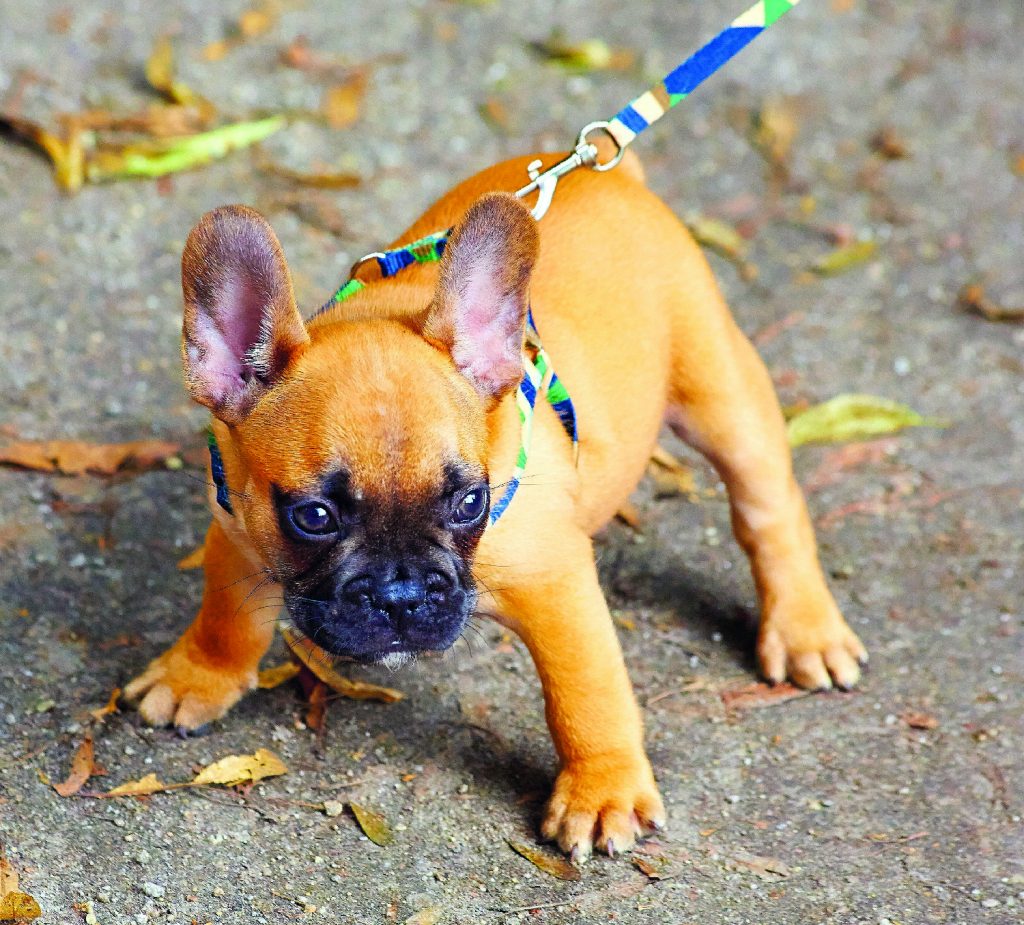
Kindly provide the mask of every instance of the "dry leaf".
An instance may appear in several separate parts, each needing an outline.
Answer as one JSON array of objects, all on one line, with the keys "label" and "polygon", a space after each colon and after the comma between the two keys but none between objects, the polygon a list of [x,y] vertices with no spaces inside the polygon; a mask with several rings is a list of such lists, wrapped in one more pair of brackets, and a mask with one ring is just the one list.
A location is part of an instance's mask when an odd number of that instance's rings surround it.
[{"label": "dry leaf", "polygon": [[155,773],[151,773],[136,781],[130,781],[120,785],[103,794],[104,797],[127,796],[142,796],[157,793],[169,789],[172,785],[165,784],[160,781]]},{"label": "dry leaf", "polygon": [[814,273],[821,276],[831,276],[843,273],[871,259],[876,252],[877,246],[875,240],[862,240],[836,249],[816,261],[811,268]]},{"label": "dry leaf", "polygon": [[0,898],[10,893],[18,891],[19,881],[18,873],[3,854],[0,854]]},{"label": "dry leaf", "polygon": [[144,440],[111,444],[95,444],[76,440],[58,441],[18,441],[0,449],[0,463],[41,471],[58,472],[68,475],[94,474],[111,475],[124,468],[139,470],[161,467],[180,450],[178,445],[164,441]]},{"label": "dry leaf", "polygon": [[238,31],[246,39],[257,37],[267,32],[273,24],[273,17],[267,9],[251,9],[242,13],[238,21]]},{"label": "dry leaf", "polygon": [[184,83],[176,79],[173,46],[169,36],[162,36],[155,44],[150,56],[145,65],[145,76],[151,87],[174,103],[194,107],[204,125],[211,124],[216,115],[216,110],[212,103],[194,92]]},{"label": "dry leaf", "polygon": [[387,847],[393,843],[394,837],[391,829],[382,815],[356,803],[350,803],[349,807],[363,832],[371,841],[380,846]]},{"label": "dry leaf", "polygon": [[869,143],[871,149],[885,159],[892,160],[904,159],[909,157],[910,153],[905,141],[899,136],[894,128],[887,126],[879,130],[871,139]]},{"label": "dry leaf", "polygon": [[571,881],[577,881],[581,879],[580,869],[563,857],[549,853],[535,846],[510,839],[507,839],[508,844],[515,852],[529,861],[544,873],[562,880]]},{"label": "dry leaf", "polygon": [[791,870],[787,865],[777,858],[752,855],[751,856],[739,857],[732,859],[735,865],[749,870],[762,879],[769,880],[785,879],[790,876]]},{"label": "dry leaf", "polygon": [[67,779],[61,783],[53,785],[53,789],[62,797],[68,797],[74,795],[82,788],[94,771],[94,749],[92,733],[87,733],[80,744],[73,758],[71,768]]},{"label": "dry leaf", "polygon": [[633,858],[633,865],[651,880],[664,880],[673,878],[679,875],[679,869],[673,865],[668,857],[662,855],[653,857],[647,856],[637,856]]},{"label": "dry leaf", "polygon": [[329,88],[325,91],[322,103],[322,110],[330,126],[337,129],[348,127],[358,119],[362,101],[366,91],[368,77],[365,70],[356,70],[345,82]]},{"label": "dry leaf", "polygon": [[62,138],[45,129],[37,123],[12,115],[0,114],[0,129],[9,132],[41,149],[49,158],[53,165],[56,179],[60,186],[71,193],[80,189],[85,179],[84,172],[85,155],[81,142],[80,132],[73,132]]},{"label": "dry leaf", "polygon": [[961,290],[958,296],[958,303],[961,308],[979,315],[990,321],[1001,322],[1019,322],[1024,321],[1024,307],[1006,307],[998,304],[986,295],[985,288],[977,282],[966,286]]},{"label": "dry leaf", "polygon": [[935,729],[939,726],[939,722],[937,718],[929,714],[922,712],[907,712],[900,717],[906,725],[912,729],[925,730],[931,730]]},{"label": "dry leaf", "polygon": [[938,419],[924,417],[908,407],[887,399],[863,394],[843,394],[820,404],[812,406],[795,414],[786,424],[790,446],[797,447],[809,443],[823,443],[859,440],[897,432],[908,427],[945,427],[946,423]]},{"label": "dry leaf", "polygon": [[308,696],[308,707],[304,722],[308,728],[319,734],[325,732],[327,709],[327,686],[323,681],[316,680],[309,691]]},{"label": "dry leaf", "polygon": [[40,917],[41,911],[37,901],[31,896],[22,892],[15,891],[0,897],[0,921],[7,921],[20,922],[31,921]]},{"label": "dry leaf", "polygon": [[670,497],[680,495],[691,495],[697,492],[693,474],[690,468],[678,460],[658,444],[652,453],[648,471],[655,484],[655,497]]},{"label": "dry leaf", "polygon": [[576,43],[568,43],[561,32],[556,29],[546,41],[532,43],[532,47],[550,61],[568,70],[579,73],[603,70],[626,70],[634,64],[635,54],[627,49],[610,47],[603,39],[595,38]]},{"label": "dry leaf", "polygon": [[102,722],[106,716],[119,712],[118,701],[122,692],[120,687],[115,687],[111,693],[106,704],[102,707],[90,711],[90,714],[95,722]]},{"label": "dry leaf", "polygon": [[288,662],[259,671],[257,685],[258,689],[272,689],[277,687],[296,676],[300,670],[300,666],[294,662]]},{"label": "dry leaf", "polygon": [[393,704],[403,699],[405,695],[397,690],[365,682],[355,681],[343,677],[331,668],[328,655],[289,627],[281,623],[279,628],[286,643],[295,657],[321,681],[338,693],[351,699],[370,699]]},{"label": "dry leaf", "polygon": [[767,162],[775,175],[781,180],[789,177],[789,160],[792,147],[799,130],[796,101],[788,98],[777,98],[766,101],[759,110],[753,113],[748,136],[753,145]]},{"label": "dry leaf", "polygon": [[305,173],[293,170],[263,159],[258,165],[261,170],[299,185],[322,189],[337,189],[350,188],[362,184],[362,178],[357,174],[348,172],[328,173]]},{"label": "dry leaf", "polygon": [[510,124],[510,118],[508,108],[502,100],[490,95],[479,107],[480,116],[492,127],[502,132],[507,132]]},{"label": "dry leaf", "polygon": [[726,710],[731,711],[775,706],[790,700],[808,696],[810,692],[788,683],[772,685],[760,681],[721,691],[720,696]]},{"label": "dry leaf", "polygon": [[255,782],[268,777],[281,775],[287,773],[287,768],[277,755],[266,749],[261,748],[251,755],[230,755],[211,764],[200,771],[193,780],[192,784],[215,784],[231,786],[242,783]]},{"label": "dry leaf", "polygon": [[177,568],[183,571],[196,569],[202,567],[205,561],[205,544],[196,548],[190,553],[178,561]]},{"label": "dry leaf", "polygon": [[429,906],[419,911],[404,921],[403,925],[436,925],[441,921],[443,910],[435,906]]}]

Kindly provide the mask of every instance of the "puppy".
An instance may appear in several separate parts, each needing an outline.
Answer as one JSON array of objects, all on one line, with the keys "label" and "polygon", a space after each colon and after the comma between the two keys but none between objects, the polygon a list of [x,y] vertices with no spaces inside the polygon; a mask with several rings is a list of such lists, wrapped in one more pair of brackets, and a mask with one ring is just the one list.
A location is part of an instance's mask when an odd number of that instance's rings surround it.
[{"label": "puppy", "polygon": [[[644,748],[640,716],[595,567],[591,536],[606,524],[641,479],[662,423],[709,458],[729,490],[734,531],[751,564],[762,609],[756,656],[765,678],[815,689],[855,685],[866,650],[843,620],[824,579],[805,502],[793,476],[783,420],[767,371],[729,313],[702,253],[667,207],[645,187],[639,163],[631,153],[612,173],[579,170],[561,181],[548,214],[539,223],[509,191],[522,184],[530,157],[499,164],[462,183],[427,211],[394,246],[454,227],[440,263],[419,263],[388,279],[366,271],[362,291],[304,324],[294,301],[289,271],[275,234],[260,214],[238,205],[207,213],[189,235],[183,257],[185,383],[193,399],[211,410],[224,485],[205,543],[205,589],[199,614],[183,636],[126,688],[147,722],[193,729],[223,715],[254,684],[281,605],[296,627],[327,652],[390,665],[453,645],[474,613],[486,612],[521,637],[536,663],[560,768],[542,823],[542,834],[582,861],[595,847],[613,856],[665,822],[664,809]],[[492,524],[488,513],[508,488],[524,438],[516,396],[524,371],[524,333],[530,308],[545,349],[575,406],[579,454],[552,406],[538,400],[523,485]]]}]

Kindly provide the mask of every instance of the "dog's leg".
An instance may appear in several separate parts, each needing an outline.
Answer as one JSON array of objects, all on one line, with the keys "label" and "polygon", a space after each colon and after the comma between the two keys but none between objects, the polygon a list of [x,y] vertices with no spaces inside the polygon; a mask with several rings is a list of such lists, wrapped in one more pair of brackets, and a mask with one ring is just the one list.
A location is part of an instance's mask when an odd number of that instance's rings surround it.
[{"label": "dog's leg", "polygon": [[258,663],[272,641],[277,611],[282,599],[279,586],[270,579],[268,572],[238,550],[215,520],[207,533],[204,560],[205,588],[199,614],[179,640],[165,653],[150,663],[145,671],[126,686],[125,697],[138,702],[143,719],[154,725],[173,723],[183,731],[193,730],[223,715],[247,691],[256,685]]},{"label": "dog's leg", "polygon": [[[722,306],[704,305],[702,320],[689,327],[690,362],[681,350],[674,366],[668,419],[676,434],[706,455],[715,466],[729,490],[734,533],[749,558],[760,601],[761,617],[757,646],[758,665],[766,678],[777,683],[789,678],[806,688],[849,687],[857,683],[866,650],[840,614],[820,567],[812,525],[801,490],[794,479],[784,422],[768,372],[751,344],[733,322]],[[716,291],[706,297],[722,302]]]},{"label": "dog's leg", "polygon": [[611,855],[629,849],[637,836],[664,825],[664,809],[643,745],[642,724],[606,601],[599,586],[590,539],[583,535],[560,535],[557,544],[558,573],[532,577],[527,583],[495,593],[506,624],[521,636],[532,656],[543,686],[547,721],[562,765],[542,823],[542,834],[578,860],[584,860],[595,846]]}]

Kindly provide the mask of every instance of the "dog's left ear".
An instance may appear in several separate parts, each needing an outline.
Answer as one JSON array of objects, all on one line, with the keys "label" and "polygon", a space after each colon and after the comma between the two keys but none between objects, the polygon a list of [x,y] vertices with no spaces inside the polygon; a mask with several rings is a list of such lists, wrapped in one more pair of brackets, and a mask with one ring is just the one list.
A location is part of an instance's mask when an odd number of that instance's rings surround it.
[{"label": "dog's left ear", "polygon": [[495,400],[517,386],[522,377],[522,353],[530,276],[539,252],[539,235],[531,213],[517,198],[505,193],[486,194],[471,207],[450,238],[441,261],[439,283],[424,323],[424,336],[448,349],[457,367],[485,399]]},{"label": "dog's left ear", "polygon": [[184,302],[182,355],[187,388],[195,401],[210,408],[214,415],[229,424],[241,423],[259,399],[279,379],[288,361],[310,340],[294,300],[291,279],[281,247],[268,222],[256,211],[243,206],[227,206],[208,212],[190,232],[181,261]]}]

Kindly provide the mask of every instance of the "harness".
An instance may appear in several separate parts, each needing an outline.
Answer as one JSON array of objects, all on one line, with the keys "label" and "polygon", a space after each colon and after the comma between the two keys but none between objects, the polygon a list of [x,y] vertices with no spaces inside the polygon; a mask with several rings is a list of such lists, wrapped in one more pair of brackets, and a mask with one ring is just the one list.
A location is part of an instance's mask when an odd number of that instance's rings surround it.
[{"label": "harness", "polygon": [[[758,0],[748,10],[654,86],[628,104],[610,120],[591,122],[580,131],[572,154],[541,173],[539,159],[528,164],[527,170],[530,182],[514,193],[519,199],[537,191],[537,201],[531,212],[539,221],[548,210],[559,179],[583,165],[600,172],[615,168],[624,155],[626,146],[771,25],[798,4],[800,0]],[[538,395],[542,395],[555,412],[573,445],[574,454],[578,459],[578,437],[575,410],[567,390],[555,372],[539,336],[531,311],[528,310],[523,353],[523,376],[515,398],[521,426],[520,446],[512,475],[498,501],[491,506],[489,524],[495,523],[509,506],[525,471],[532,439],[533,419]],[[376,261],[383,279],[393,276],[410,266],[440,261],[452,228],[426,236],[403,247],[364,256],[353,265],[349,278],[312,317],[340,304],[367,286],[354,275],[364,263]],[[229,514],[233,514],[222,458],[211,428],[207,439],[217,503]],[[598,162],[598,148],[587,139],[598,130],[605,133],[615,143],[616,151],[608,161]]]}]

